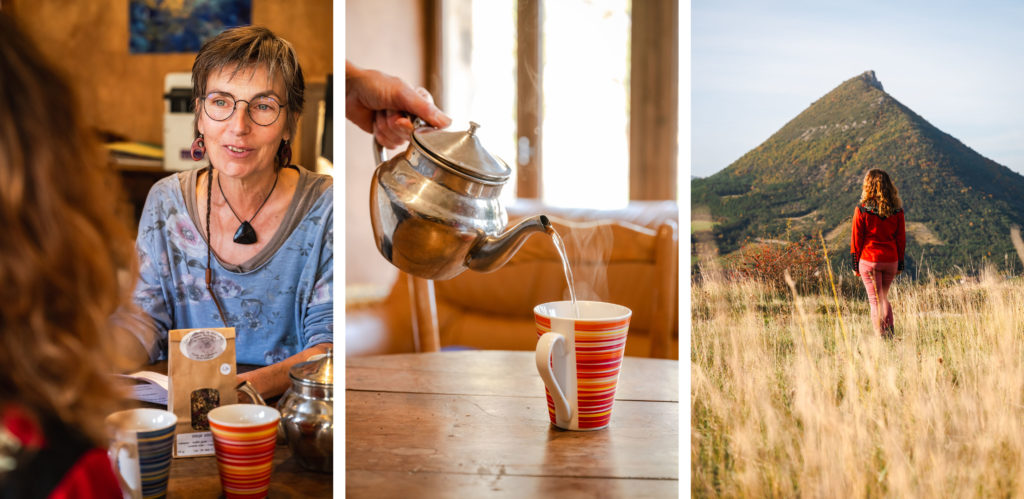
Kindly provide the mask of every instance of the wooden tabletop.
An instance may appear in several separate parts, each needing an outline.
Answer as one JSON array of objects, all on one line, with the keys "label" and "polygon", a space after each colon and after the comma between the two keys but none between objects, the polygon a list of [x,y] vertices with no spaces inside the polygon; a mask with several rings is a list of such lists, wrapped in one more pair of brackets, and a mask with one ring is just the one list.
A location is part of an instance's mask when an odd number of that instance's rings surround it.
[{"label": "wooden tabletop", "polygon": [[[293,456],[289,446],[278,445],[275,451],[268,498],[332,498],[332,474],[309,471],[301,467]],[[217,498],[223,495],[215,456],[214,457],[173,458],[168,486],[168,498]]]},{"label": "wooden tabletop", "polygon": [[678,497],[678,361],[625,357],[622,367],[609,428],[592,432],[561,431],[550,426],[542,382],[536,372],[533,352],[486,351],[463,351],[347,358],[346,365],[346,496],[351,497],[549,497]]}]

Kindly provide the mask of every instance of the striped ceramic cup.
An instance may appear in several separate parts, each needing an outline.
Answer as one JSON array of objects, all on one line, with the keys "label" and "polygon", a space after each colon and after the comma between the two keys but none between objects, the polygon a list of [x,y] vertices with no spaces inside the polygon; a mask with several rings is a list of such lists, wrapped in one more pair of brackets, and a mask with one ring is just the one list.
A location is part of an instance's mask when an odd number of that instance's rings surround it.
[{"label": "striped ceramic cup", "polygon": [[213,435],[215,451],[223,491],[227,498],[244,498],[263,497],[268,494],[280,413],[275,409],[267,406],[251,404],[234,404],[215,408],[208,413],[210,428]]},{"label": "striped ceramic cup", "polygon": [[548,410],[551,422],[556,427],[569,430],[595,430],[607,427],[610,420],[613,401],[624,350],[631,311],[623,306],[595,301],[578,301],[575,306],[569,300],[538,305],[533,309],[539,339],[536,350],[537,369],[545,383]]},{"label": "striped ceramic cup", "polygon": [[112,440],[109,449],[110,456],[125,498],[142,499],[166,497],[171,461],[171,451],[177,418],[173,413],[164,410],[147,408],[137,408],[114,413],[106,418],[107,428]]}]

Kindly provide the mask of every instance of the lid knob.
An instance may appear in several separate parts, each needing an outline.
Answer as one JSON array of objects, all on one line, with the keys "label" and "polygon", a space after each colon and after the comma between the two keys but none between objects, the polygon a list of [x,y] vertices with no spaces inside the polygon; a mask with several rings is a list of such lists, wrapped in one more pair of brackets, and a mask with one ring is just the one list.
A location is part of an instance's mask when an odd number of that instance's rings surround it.
[{"label": "lid knob", "polygon": [[469,123],[470,127],[467,133],[471,136],[474,136],[476,130],[480,125],[475,122],[471,121]]}]

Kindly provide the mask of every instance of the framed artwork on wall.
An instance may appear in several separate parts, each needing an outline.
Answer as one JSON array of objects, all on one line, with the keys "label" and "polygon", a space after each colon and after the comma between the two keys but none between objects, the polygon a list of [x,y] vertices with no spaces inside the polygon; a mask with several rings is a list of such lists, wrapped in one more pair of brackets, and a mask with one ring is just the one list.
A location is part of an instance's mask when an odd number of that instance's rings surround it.
[{"label": "framed artwork on wall", "polygon": [[134,54],[155,53],[197,52],[205,41],[228,28],[251,24],[251,0],[198,0],[190,2],[167,0],[129,0],[129,51]]}]

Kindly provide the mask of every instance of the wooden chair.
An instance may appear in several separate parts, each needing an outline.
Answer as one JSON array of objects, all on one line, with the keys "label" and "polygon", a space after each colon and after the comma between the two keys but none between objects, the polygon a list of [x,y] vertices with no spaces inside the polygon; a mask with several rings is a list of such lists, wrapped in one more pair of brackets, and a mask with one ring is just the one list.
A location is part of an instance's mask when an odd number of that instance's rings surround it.
[{"label": "wooden chair", "polygon": [[[534,305],[568,298],[561,261],[550,238],[541,233],[532,236],[505,266],[492,273],[466,272],[450,280],[434,282],[412,277],[408,278],[412,325],[417,351],[437,351],[441,346],[517,350],[532,350],[537,342],[532,312]],[[633,311],[627,345],[626,355],[678,359],[678,232],[675,220],[666,220],[653,229],[615,220],[576,222],[551,217],[556,228],[565,240],[576,281],[579,299],[596,299],[625,305]],[[607,280],[607,289],[592,289],[587,286],[602,280],[597,276],[603,272]]]}]

